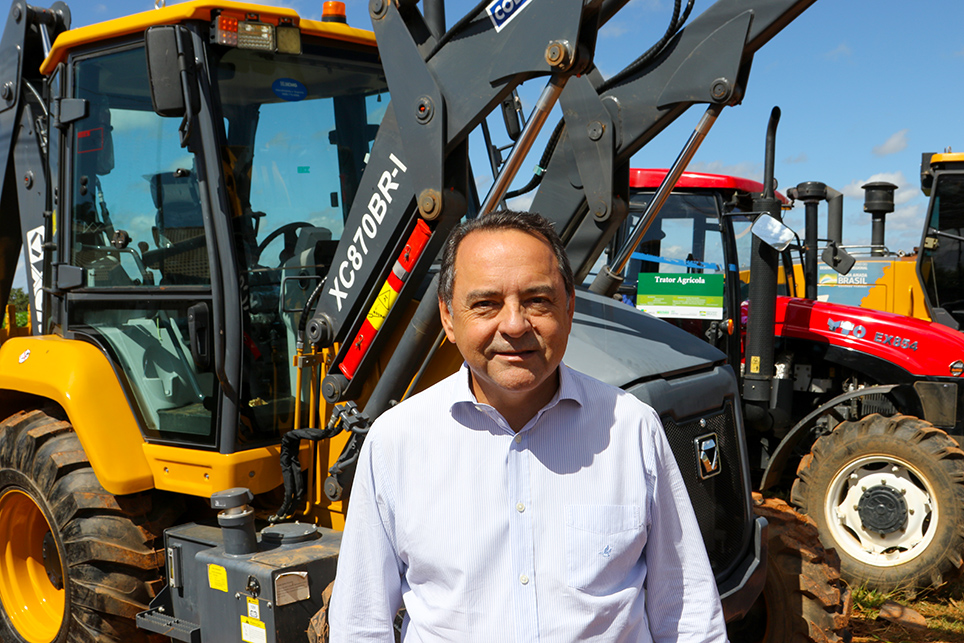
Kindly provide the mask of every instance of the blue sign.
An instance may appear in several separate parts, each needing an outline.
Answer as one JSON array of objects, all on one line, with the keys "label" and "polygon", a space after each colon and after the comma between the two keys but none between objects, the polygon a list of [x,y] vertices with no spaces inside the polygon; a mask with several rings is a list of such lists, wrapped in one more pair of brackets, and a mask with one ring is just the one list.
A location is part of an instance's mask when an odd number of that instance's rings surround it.
[{"label": "blue sign", "polygon": [[487,12],[494,25],[497,32],[501,31],[515,16],[519,14],[524,7],[528,4],[529,0],[493,0],[487,7]]},{"label": "blue sign", "polygon": [[291,102],[301,101],[307,97],[308,91],[305,85],[295,79],[287,78],[279,78],[272,83],[272,91],[280,99]]}]

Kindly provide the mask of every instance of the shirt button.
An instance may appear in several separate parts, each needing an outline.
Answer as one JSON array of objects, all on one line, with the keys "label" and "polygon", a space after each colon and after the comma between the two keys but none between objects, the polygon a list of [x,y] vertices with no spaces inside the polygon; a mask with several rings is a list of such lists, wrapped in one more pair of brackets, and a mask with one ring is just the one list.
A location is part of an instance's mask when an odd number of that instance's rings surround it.
[{"label": "shirt button", "polygon": [[522,436],[521,434],[517,434],[514,439],[517,444],[522,442]]},{"label": "shirt button", "polygon": [[521,575],[520,576],[520,580],[521,584],[526,585],[529,583],[529,578],[527,575],[523,574]]},{"label": "shirt button", "polygon": [[521,513],[525,511],[525,507],[524,503],[520,502],[516,505],[516,507],[517,511]]}]

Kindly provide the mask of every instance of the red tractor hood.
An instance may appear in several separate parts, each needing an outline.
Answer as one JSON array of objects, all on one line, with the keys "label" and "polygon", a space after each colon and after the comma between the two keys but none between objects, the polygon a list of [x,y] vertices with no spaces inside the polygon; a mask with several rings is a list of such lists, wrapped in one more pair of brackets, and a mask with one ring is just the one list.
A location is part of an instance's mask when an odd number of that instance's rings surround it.
[{"label": "red tractor hood", "polygon": [[964,334],[942,325],[900,315],[856,307],[795,298],[778,297],[775,321],[775,336],[829,344],[880,358],[899,366],[915,376],[948,377],[953,375],[951,364],[964,359]]}]

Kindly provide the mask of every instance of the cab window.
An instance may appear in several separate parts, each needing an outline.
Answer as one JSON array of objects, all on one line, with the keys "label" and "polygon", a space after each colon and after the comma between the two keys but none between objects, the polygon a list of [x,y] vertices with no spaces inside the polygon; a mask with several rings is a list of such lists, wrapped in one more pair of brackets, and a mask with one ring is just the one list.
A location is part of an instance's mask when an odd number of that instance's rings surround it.
[{"label": "cab window", "polygon": [[187,316],[192,305],[210,303],[210,275],[207,245],[194,156],[180,146],[179,119],[163,119],[152,110],[143,46],[136,46],[74,59],[71,66],[72,96],[86,101],[86,117],[73,123],[65,139],[71,174],[63,179],[69,186],[69,262],[82,269],[82,285],[67,294],[67,327],[103,347],[118,366],[147,437],[163,441],[215,444],[213,413],[217,389],[215,377],[194,364]]}]

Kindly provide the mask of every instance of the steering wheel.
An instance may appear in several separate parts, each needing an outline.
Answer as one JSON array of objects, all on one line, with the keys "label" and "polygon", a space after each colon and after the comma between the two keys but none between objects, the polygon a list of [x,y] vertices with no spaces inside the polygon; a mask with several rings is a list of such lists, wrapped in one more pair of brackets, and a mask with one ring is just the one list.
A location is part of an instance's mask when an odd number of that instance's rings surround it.
[{"label": "steering wheel", "polygon": [[316,227],[312,224],[307,222],[292,222],[281,226],[270,233],[259,243],[254,260],[255,264],[259,261],[262,253],[273,240],[279,236],[284,235],[284,247],[279,256],[279,267],[294,255],[294,248],[297,242],[299,229],[310,227]]}]

